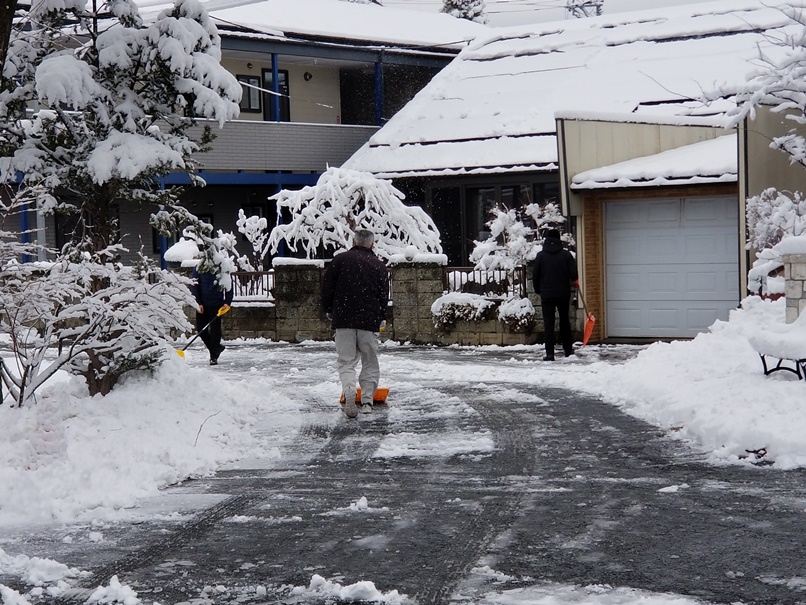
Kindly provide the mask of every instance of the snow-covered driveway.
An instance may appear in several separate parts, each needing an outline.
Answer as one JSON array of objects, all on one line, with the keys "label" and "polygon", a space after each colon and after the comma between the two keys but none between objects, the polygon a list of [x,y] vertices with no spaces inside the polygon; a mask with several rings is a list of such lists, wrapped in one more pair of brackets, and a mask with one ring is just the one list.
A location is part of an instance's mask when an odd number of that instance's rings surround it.
[{"label": "snow-covered driveway", "polygon": [[115,576],[136,591],[142,603],[172,604],[381,601],[387,603],[690,604],[698,602],[796,603],[806,582],[802,562],[806,493],[801,472],[773,473],[750,467],[711,467],[683,443],[593,397],[551,386],[550,374],[565,373],[583,379],[591,359],[621,359],[635,353],[630,347],[591,348],[578,358],[544,364],[537,348],[503,349],[424,348],[388,345],[382,351],[383,384],[392,388],[388,405],[349,421],[338,408],[334,350],[328,342],[298,345],[230,343],[218,367],[206,369],[204,355],[191,355],[188,363],[255,394],[287,403],[288,408],[266,416],[261,428],[266,444],[265,455],[239,461],[215,476],[171,487],[127,518],[90,525],[104,538],[90,543],[59,540],[68,531],[26,532],[20,549],[94,572],[50,603],[84,602],[93,588]]}]

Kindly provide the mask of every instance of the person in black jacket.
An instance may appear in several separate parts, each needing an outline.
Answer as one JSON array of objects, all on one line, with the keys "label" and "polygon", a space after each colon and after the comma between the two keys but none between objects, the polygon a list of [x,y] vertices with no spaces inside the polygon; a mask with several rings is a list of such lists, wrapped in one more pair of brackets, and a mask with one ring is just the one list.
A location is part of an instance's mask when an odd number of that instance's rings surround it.
[{"label": "person in black jacket", "polygon": [[191,289],[198,306],[196,317],[196,325],[197,331],[201,331],[206,326],[210,325],[201,332],[200,336],[210,354],[210,365],[217,365],[220,354],[226,349],[221,343],[222,332],[221,327],[221,320],[217,313],[223,305],[231,305],[233,298],[233,289],[224,292],[216,282],[217,276],[213,273],[200,271],[195,267],[192,274],[194,281]]},{"label": "person in black jacket", "polygon": [[[373,396],[378,386],[380,375],[377,332],[385,318],[388,303],[389,279],[386,265],[373,253],[374,235],[370,230],[360,229],[354,234],[354,244],[351,249],[335,256],[325,272],[321,294],[322,306],[335,331],[335,341],[338,358],[338,369],[345,402],[344,409],[347,416],[353,419],[359,412],[368,413],[372,411]],[[355,406],[356,386],[356,368],[360,359],[361,367],[358,382],[361,389],[361,406]]]},{"label": "person in black jacket", "polygon": [[545,354],[543,361],[554,361],[555,329],[555,310],[559,316],[560,339],[566,357],[574,354],[569,312],[572,285],[578,287],[578,271],[574,256],[567,250],[563,248],[559,231],[555,229],[545,231],[542,249],[535,258],[533,272],[533,282],[535,293],[540,295],[544,326]]}]

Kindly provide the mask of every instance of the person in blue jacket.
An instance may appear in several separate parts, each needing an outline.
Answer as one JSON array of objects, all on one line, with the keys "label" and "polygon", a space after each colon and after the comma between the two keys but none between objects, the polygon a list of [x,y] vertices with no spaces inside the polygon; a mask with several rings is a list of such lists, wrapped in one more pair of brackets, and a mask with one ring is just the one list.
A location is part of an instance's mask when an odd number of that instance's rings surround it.
[{"label": "person in blue jacket", "polygon": [[559,337],[566,357],[573,355],[573,340],[570,322],[570,302],[572,294],[572,286],[579,287],[577,266],[574,256],[563,247],[560,234],[557,229],[548,229],[544,234],[542,249],[535,258],[533,269],[533,282],[535,293],[540,296],[544,325],[545,355],[543,361],[554,361],[555,331],[555,314],[559,316]]},{"label": "person in blue jacket", "polygon": [[[374,242],[374,232],[364,229],[355,231],[352,249],[336,255],[330,263],[325,273],[321,292],[322,308],[334,328],[339,376],[345,401],[344,412],[350,418],[355,418],[359,412],[369,414],[372,410],[373,396],[378,386],[380,371],[378,356],[378,332],[387,312],[389,285],[389,275],[386,266],[373,252]],[[356,369],[359,359],[362,365],[357,384],[361,389],[361,406],[355,406],[356,384]]]},{"label": "person in blue jacket", "polygon": [[219,287],[216,274],[198,270],[197,266],[193,271],[192,276],[194,280],[191,290],[197,304],[196,325],[197,331],[201,331],[200,336],[210,354],[210,365],[217,365],[220,354],[225,350],[225,346],[221,344],[222,331],[221,326],[221,318],[217,315],[222,306],[231,304],[233,299],[233,288],[225,291]]}]

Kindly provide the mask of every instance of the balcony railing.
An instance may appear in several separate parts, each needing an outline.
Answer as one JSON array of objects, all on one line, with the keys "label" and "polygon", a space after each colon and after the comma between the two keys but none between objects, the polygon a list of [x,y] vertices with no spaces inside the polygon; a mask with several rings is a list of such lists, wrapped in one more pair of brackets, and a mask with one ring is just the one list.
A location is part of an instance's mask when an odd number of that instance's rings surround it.
[{"label": "balcony railing", "polygon": [[443,284],[446,291],[470,293],[498,299],[517,298],[525,298],[527,294],[526,289],[526,267],[518,267],[512,270],[485,270],[472,267],[443,267]]}]

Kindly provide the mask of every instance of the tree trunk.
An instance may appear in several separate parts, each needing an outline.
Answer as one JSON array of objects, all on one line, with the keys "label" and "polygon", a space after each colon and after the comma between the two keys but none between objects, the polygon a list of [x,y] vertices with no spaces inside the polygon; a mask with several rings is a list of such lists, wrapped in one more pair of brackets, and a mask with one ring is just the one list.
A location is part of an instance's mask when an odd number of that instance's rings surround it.
[{"label": "tree trunk", "polygon": [[4,65],[6,58],[10,41],[10,37],[13,25],[13,20],[17,4],[15,0],[0,0],[0,66]]}]

